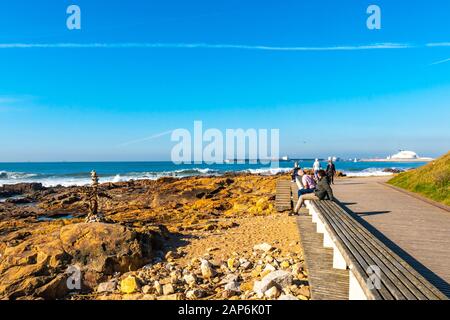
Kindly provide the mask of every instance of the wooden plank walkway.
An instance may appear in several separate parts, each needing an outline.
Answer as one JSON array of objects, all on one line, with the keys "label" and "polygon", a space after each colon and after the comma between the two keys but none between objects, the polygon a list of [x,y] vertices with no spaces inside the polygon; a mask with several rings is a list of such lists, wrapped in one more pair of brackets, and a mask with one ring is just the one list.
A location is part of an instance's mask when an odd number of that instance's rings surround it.
[{"label": "wooden plank walkway", "polygon": [[372,233],[446,295],[450,297],[450,213],[438,207],[402,192],[398,191],[381,184],[389,179],[385,177],[377,178],[369,178],[339,179],[333,187],[335,195],[346,209]]},{"label": "wooden plank walkway", "polygon": [[294,208],[298,201],[298,187],[296,183],[295,182],[291,182],[291,189],[292,195],[293,206]]},{"label": "wooden plank walkway", "polygon": [[[348,300],[349,294],[349,274],[348,270],[339,270],[333,268],[333,249],[323,247],[323,235],[316,232],[316,224],[312,222],[312,217],[307,214],[308,212],[306,208],[301,208],[302,215],[297,217],[297,221],[300,237],[300,242],[305,260],[306,268],[308,272],[308,278],[311,291],[311,300]],[[298,185],[294,182],[290,182],[293,205],[295,206],[298,200]]]},{"label": "wooden plank walkway", "polygon": [[348,300],[349,294],[349,270],[343,270],[333,269],[333,249],[323,247],[323,235],[316,232],[316,224],[312,222],[312,217],[308,215],[302,215],[297,217],[297,221],[298,225],[303,253],[305,260],[309,283],[311,290],[311,300]]},{"label": "wooden plank walkway", "polygon": [[278,212],[288,211],[291,210],[292,206],[291,193],[291,182],[285,179],[281,179],[277,181],[276,188],[276,192],[275,207]]}]

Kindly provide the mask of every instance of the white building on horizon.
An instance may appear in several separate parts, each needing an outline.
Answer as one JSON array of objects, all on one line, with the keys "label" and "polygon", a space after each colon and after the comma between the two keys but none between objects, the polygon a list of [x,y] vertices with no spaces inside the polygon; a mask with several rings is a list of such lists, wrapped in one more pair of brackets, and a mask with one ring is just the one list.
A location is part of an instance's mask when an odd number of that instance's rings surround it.
[{"label": "white building on horizon", "polygon": [[412,151],[402,150],[401,150],[397,153],[387,157],[387,160],[396,161],[429,161],[433,160],[432,158],[424,157],[419,157],[418,154]]}]

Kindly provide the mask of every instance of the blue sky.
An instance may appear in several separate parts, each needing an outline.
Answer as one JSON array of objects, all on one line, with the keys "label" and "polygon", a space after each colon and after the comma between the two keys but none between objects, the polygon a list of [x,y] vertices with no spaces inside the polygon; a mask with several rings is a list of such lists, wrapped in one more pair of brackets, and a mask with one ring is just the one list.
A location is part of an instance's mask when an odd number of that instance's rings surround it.
[{"label": "blue sky", "polygon": [[[385,156],[400,149],[411,149],[425,156],[436,156],[449,151],[450,86],[450,4],[446,1],[377,0],[291,1],[194,1],[178,0],[130,1],[93,0],[49,1],[14,0],[0,2],[0,161],[168,160],[173,145],[168,134],[133,144],[126,143],[178,128],[192,129],[194,120],[202,120],[205,128],[280,128],[281,153],[294,157],[337,156]],[[66,29],[66,8],[71,4],[79,5],[82,12],[82,30]],[[382,12],[382,30],[368,30],[366,8],[371,4],[380,5]]]}]

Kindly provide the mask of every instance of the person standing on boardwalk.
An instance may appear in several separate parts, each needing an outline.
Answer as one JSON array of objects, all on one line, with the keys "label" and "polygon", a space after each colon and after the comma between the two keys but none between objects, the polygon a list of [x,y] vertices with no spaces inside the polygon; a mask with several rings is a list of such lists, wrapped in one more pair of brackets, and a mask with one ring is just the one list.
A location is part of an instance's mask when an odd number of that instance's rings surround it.
[{"label": "person standing on boardwalk", "polygon": [[314,176],[317,181],[318,179],[318,172],[321,168],[321,166],[319,161],[316,157],[314,164],[313,162],[313,166]]},{"label": "person standing on boardwalk", "polygon": [[298,201],[294,210],[294,214],[298,214],[299,210],[303,205],[306,200],[334,200],[333,192],[328,181],[326,173],[324,170],[319,170],[318,173],[319,180],[316,187],[314,193],[304,194],[300,196]]},{"label": "person standing on boardwalk", "polygon": [[336,169],[334,164],[332,160],[328,160],[328,164],[326,170],[326,174],[330,184],[334,184],[334,177],[336,173]]}]

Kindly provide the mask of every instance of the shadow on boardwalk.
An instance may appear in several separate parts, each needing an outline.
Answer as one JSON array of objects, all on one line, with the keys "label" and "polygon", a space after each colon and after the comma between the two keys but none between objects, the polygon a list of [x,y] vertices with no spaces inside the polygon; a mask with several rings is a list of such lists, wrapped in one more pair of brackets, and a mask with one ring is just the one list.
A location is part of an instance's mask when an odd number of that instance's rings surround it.
[{"label": "shadow on boardwalk", "polygon": [[369,223],[360,217],[364,215],[377,214],[389,213],[391,211],[368,212],[361,214],[356,213],[345,206],[350,204],[346,203],[342,203],[337,201],[342,208],[351,215],[368,230],[373,234],[381,241],[415,269],[417,271],[431,283],[441,291],[448,297],[450,298],[450,284],[426,267],[406,252]]}]

